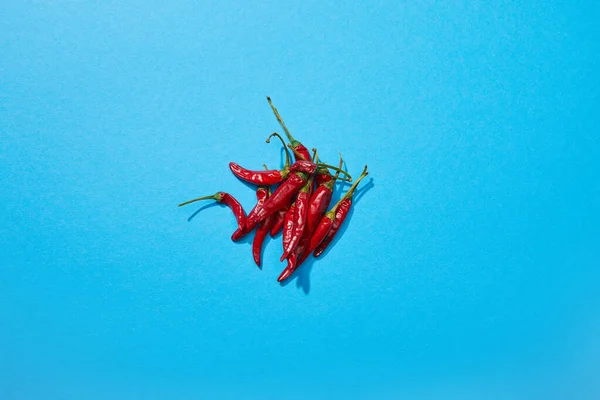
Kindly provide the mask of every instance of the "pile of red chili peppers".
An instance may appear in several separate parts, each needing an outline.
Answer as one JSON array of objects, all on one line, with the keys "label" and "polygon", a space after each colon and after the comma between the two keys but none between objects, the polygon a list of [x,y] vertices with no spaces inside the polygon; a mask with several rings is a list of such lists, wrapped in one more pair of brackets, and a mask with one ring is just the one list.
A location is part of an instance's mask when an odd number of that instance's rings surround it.
[{"label": "pile of red chili peppers", "polygon": [[[190,200],[180,204],[181,206],[197,201],[211,199],[224,204],[231,209],[237,221],[238,227],[230,238],[235,242],[256,229],[252,245],[252,255],[257,266],[261,267],[261,253],[264,241],[267,235],[274,237],[282,230],[283,253],[279,261],[287,260],[287,265],[278,278],[279,282],[285,281],[302,264],[311,253],[316,257],[322,255],[334,238],[348,214],[352,205],[353,194],[360,181],[368,174],[366,165],[359,177],[337,203],[327,211],[332,198],[336,180],[352,181],[352,177],[342,168],[343,162],[340,154],[339,167],[321,163],[315,148],[312,156],[306,147],[291,135],[277,110],[272,104],[271,99],[266,98],[289,141],[287,145],[279,134],[274,133],[267,138],[267,143],[275,136],[282,142],[287,157],[283,169],[277,170],[248,170],[233,162],[229,166],[233,174],[241,180],[256,185],[256,204],[247,215],[242,206],[231,194],[223,192]],[[288,146],[294,154],[294,161],[292,164]],[[329,170],[336,171],[334,176]]]}]

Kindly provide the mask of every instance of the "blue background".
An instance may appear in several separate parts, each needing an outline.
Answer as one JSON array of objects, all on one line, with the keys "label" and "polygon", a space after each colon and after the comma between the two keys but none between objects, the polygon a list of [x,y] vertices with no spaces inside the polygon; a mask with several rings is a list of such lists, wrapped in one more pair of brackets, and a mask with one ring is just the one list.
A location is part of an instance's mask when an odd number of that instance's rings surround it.
[{"label": "blue background", "polygon": [[[600,296],[598,292],[600,228],[597,3],[581,1],[477,2],[338,2],[114,1],[8,0],[0,16],[0,399],[394,398],[600,399]],[[267,243],[262,272],[253,263],[248,242],[233,244],[229,238],[236,225],[227,208],[209,207],[187,220],[201,205],[178,209],[176,203],[219,190],[232,192],[250,209],[255,193],[230,175],[228,161],[256,168],[280,161],[276,145],[263,144],[267,134],[280,129],[264,97],[270,94],[293,134],[334,164],[340,150],[355,177],[366,162],[372,172],[343,236],[323,258],[310,264],[287,285],[278,285],[280,240]]]}]

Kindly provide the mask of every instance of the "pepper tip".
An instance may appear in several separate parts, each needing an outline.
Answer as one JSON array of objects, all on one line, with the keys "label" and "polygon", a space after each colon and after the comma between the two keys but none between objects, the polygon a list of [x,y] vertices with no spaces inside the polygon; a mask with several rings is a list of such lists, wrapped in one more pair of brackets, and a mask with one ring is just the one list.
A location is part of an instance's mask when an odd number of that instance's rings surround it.
[{"label": "pepper tip", "polygon": [[277,280],[277,281],[281,283],[282,282],[286,279],[291,275],[291,272],[286,268],[280,275]]}]

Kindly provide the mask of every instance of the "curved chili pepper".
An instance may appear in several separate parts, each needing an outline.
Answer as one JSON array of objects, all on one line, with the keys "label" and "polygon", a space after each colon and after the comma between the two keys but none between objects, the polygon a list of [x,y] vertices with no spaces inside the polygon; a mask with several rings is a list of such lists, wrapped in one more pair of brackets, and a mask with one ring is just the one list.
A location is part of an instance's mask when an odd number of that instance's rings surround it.
[{"label": "curved chili pepper", "polygon": [[[332,181],[333,177],[327,168],[320,166],[316,169],[315,177],[315,181],[316,187],[327,182]],[[314,152],[313,156],[314,160],[318,165],[320,162],[320,158],[317,149],[313,147],[312,151]],[[340,152],[340,162],[338,168],[342,170],[343,164],[343,160]],[[339,174],[335,176],[339,176]]]},{"label": "curved chili pepper", "polygon": [[267,99],[271,108],[275,115],[278,121],[282,127],[292,146],[295,151],[295,156],[296,160],[302,159],[305,160],[311,160],[310,154],[307,148],[301,143],[294,138],[290,133],[282,119],[277,110],[272,103],[271,99],[267,95]]},{"label": "curved chili pepper", "polygon": [[[325,167],[321,169],[317,169],[315,176],[315,180],[317,180],[317,187],[311,197],[309,204],[309,208],[307,220],[307,233],[310,238],[321,218],[327,209],[331,201],[332,196],[335,183],[339,176],[339,170],[333,177]],[[341,169],[343,165],[343,160],[340,154],[339,168]]]},{"label": "curved chili pepper", "polygon": [[278,282],[282,282],[286,279],[296,270],[298,266],[297,261],[297,255],[296,251],[293,251],[287,258],[287,263],[286,267],[282,272],[278,278]]},{"label": "curved chili pepper", "polygon": [[[335,169],[339,171],[336,167],[325,164],[317,164],[310,161],[302,160],[298,160],[290,166],[286,166],[281,170],[248,170],[233,162],[229,162],[230,169],[236,177],[248,182],[259,185],[273,185],[282,182],[287,177],[290,172],[303,172],[309,174],[314,174],[318,167],[322,169],[327,168]],[[344,170],[342,172],[349,176]]]},{"label": "curved chili pepper", "polygon": [[206,196],[193,199],[182,203],[178,205],[179,207],[198,201],[211,199],[224,204],[228,206],[232,211],[238,223],[238,227],[236,231],[232,234],[231,239],[235,241],[241,233],[244,231],[246,223],[246,214],[241,204],[231,195],[225,192],[218,192],[211,196]]},{"label": "curved chili pepper", "polygon": [[[320,166],[325,168],[332,169],[347,176],[349,178],[338,178],[341,180],[345,180],[351,182],[352,178],[349,173],[338,167],[323,163],[315,163],[311,161],[299,160],[293,163],[290,167],[290,172],[302,172],[313,175]],[[294,151],[290,144],[288,146]]]},{"label": "curved chili pepper", "polygon": [[316,172],[315,175],[315,182],[316,186],[319,186],[326,183],[331,181],[333,178],[331,174],[326,167],[318,167]]},{"label": "curved chili pepper", "polygon": [[[252,252],[254,260],[258,267],[261,267],[261,252],[263,243],[265,238],[270,230],[274,220],[273,216],[272,216],[259,223],[253,240],[252,247]],[[258,203],[262,203],[270,196],[270,191],[266,188],[259,188],[256,192]]]},{"label": "curved chili pepper", "polygon": [[282,229],[284,222],[284,217],[289,207],[285,207],[284,209],[280,210],[273,215],[274,216],[274,220],[273,225],[270,231],[270,235],[271,237],[275,237],[280,230]]},{"label": "curved chili pepper", "polygon": [[308,174],[312,174],[316,172],[317,166],[318,165],[311,161],[302,160],[298,160],[293,163],[290,167],[290,171],[293,172],[303,172]]},{"label": "curved chili pepper", "polygon": [[286,267],[282,272],[278,278],[278,281],[281,282],[289,277],[306,259],[311,252],[307,251],[310,241],[311,235],[305,230],[300,241],[297,246],[295,250],[288,257],[288,263]]},{"label": "curved chili pepper", "polygon": [[314,256],[318,257],[324,252],[335,236],[348,214],[352,204],[352,197],[357,185],[368,174],[366,165],[362,174],[343,197],[338,202],[321,220],[311,239],[307,253],[314,252]]},{"label": "curved chili pepper", "polygon": [[[295,250],[295,254],[293,258],[288,258],[288,265],[281,274],[278,279],[280,282],[288,278],[306,259],[310,253],[308,249],[311,237],[320,219],[327,208],[331,199],[333,189],[335,182],[339,175],[339,170],[333,177],[325,167],[316,170],[315,179],[321,175],[320,183],[310,199],[307,220],[305,228],[301,238]],[[343,167],[343,160],[340,154],[340,159],[339,168]],[[316,149],[312,149],[315,153],[316,159],[318,161],[318,155]]]},{"label": "curved chili pepper", "polygon": [[283,221],[283,226],[282,241],[283,249],[287,247],[292,237],[294,225],[294,218],[296,206],[296,202],[294,202],[289,208],[285,214]]},{"label": "curved chili pepper", "polygon": [[[277,281],[281,282],[289,277],[308,257],[312,251],[331,235],[330,242],[348,213],[351,202],[351,197],[358,184],[368,174],[366,165],[362,174],[337,204],[321,219],[312,236],[304,235],[297,247],[293,257],[288,257],[288,264],[279,277]],[[324,250],[329,243],[326,243],[323,249]],[[333,230],[337,223],[337,227],[335,231]]]},{"label": "curved chili pepper", "polygon": [[289,170],[261,170],[257,171],[244,168],[234,162],[230,162],[229,165],[230,169],[235,176],[244,181],[258,185],[273,185],[282,182],[289,173]]},{"label": "curved chili pepper", "polygon": [[[262,207],[262,206],[266,200],[270,195],[270,191],[268,187],[259,186],[256,191],[257,202],[251,211],[251,212],[258,207]],[[236,231],[232,237],[232,240],[236,241],[248,234],[252,230],[247,230],[245,225],[244,228]],[[263,164],[263,165],[267,171],[267,166]]]},{"label": "curved chili pepper", "polygon": [[[270,144],[270,139],[274,136],[278,137],[282,144],[286,155],[286,161],[282,170],[268,170],[266,167],[265,170],[249,170],[240,166],[236,163],[230,161],[229,165],[230,169],[234,175],[240,179],[250,183],[263,186],[268,184],[268,186],[280,183],[287,177],[290,172],[290,157],[288,149],[282,137],[278,133],[274,132],[265,141]],[[301,165],[296,167],[297,170],[304,169],[309,169],[312,167],[308,165]]]},{"label": "curved chili pepper", "polygon": [[313,183],[313,179],[311,176],[298,193],[296,198],[293,222],[293,227],[290,239],[286,245],[284,242],[284,251],[280,259],[281,262],[295,249],[299,242],[306,226],[310,197],[312,193]]},{"label": "curved chili pepper", "polygon": [[296,193],[304,186],[308,179],[308,175],[302,172],[296,172],[289,175],[287,178],[263,204],[261,207],[255,207],[248,215],[246,222],[246,230],[251,231],[259,222],[285,207]]}]

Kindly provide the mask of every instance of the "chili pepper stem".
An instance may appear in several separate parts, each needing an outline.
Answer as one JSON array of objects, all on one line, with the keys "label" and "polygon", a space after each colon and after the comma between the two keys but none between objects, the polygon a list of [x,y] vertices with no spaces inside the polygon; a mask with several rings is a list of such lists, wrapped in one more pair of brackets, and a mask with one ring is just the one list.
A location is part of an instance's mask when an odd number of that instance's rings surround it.
[{"label": "chili pepper stem", "polygon": [[282,127],[288,139],[292,144],[294,146],[296,146],[301,143],[295,139],[291,134],[287,128],[278,111],[273,104],[270,97],[268,96],[267,95],[267,100],[279,123]]},{"label": "chili pepper stem", "polygon": [[[339,165],[339,166],[340,171],[343,167],[343,160],[342,155],[343,154],[339,153],[340,158]],[[334,181],[338,179],[340,174],[339,169],[334,176],[333,179]]]},{"label": "chili pepper stem", "polygon": [[318,150],[316,148],[312,148],[312,150],[314,153],[314,159],[313,157],[314,162],[318,163],[319,161]]},{"label": "chili pepper stem", "polygon": [[[352,179],[351,175],[347,172],[337,167],[328,164],[322,163],[318,163],[319,166],[324,166],[324,167],[338,171],[342,173],[348,177],[347,179],[339,179],[342,180],[346,180],[350,182],[352,181]],[[293,145],[288,144],[288,147],[295,153],[293,154],[299,155],[299,153],[291,146]]]},{"label": "chili pepper stem", "polygon": [[364,169],[359,177],[348,190],[342,197],[332,208],[328,213],[329,214],[330,213],[334,214],[337,209],[342,202],[344,200],[351,197],[352,196],[354,191],[358,185],[361,180],[368,175],[367,166],[368,165],[365,165]]},{"label": "chili pepper stem", "polygon": [[212,199],[218,201],[216,202],[220,202],[222,199],[218,192],[216,194],[208,196],[205,196],[186,201],[178,205],[178,207],[179,207],[190,204],[191,203],[199,201],[204,200]]},{"label": "chili pepper stem", "polygon": [[286,167],[290,165],[290,156],[289,151],[283,139],[278,133],[274,132],[266,139],[266,143],[270,143],[270,141],[271,137],[275,136],[279,138],[279,139],[282,143],[286,156],[286,161],[285,165]]}]

